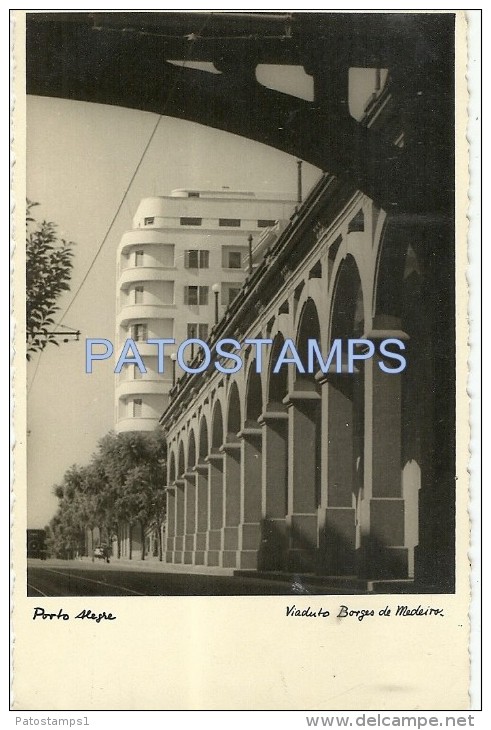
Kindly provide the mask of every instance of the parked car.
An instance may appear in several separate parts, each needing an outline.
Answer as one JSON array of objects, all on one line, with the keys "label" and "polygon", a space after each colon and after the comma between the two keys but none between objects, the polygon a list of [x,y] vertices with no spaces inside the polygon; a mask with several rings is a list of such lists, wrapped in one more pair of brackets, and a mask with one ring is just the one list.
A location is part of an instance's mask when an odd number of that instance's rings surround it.
[{"label": "parked car", "polygon": [[96,558],[100,558],[104,560],[108,563],[110,562],[109,555],[110,557],[110,551],[109,546],[105,545],[100,545],[94,549],[93,557]]}]

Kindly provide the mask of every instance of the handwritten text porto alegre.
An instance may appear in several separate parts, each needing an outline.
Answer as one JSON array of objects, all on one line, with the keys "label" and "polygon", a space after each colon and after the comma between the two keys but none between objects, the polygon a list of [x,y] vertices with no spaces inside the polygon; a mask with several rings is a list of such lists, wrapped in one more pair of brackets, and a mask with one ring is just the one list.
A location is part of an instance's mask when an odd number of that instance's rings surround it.
[{"label": "handwritten text porto alegre", "polygon": [[[72,618],[69,614],[60,609],[56,613],[48,612],[43,608],[39,607],[34,608],[33,620],[39,619],[51,621],[56,620],[68,621]],[[84,609],[74,616],[75,619],[83,619],[95,621],[96,623],[100,623],[102,621],[114,621],[117,617],[111,613],[107,613],[104,611],[100,613],[96,613],[89,609]]]}]

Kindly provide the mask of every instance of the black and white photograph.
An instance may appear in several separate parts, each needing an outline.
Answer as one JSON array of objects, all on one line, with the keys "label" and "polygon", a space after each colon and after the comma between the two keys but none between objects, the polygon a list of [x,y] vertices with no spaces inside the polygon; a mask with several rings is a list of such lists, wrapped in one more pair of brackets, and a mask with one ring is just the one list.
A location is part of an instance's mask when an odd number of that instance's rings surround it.
[{"label": "black and white photograph", "polygon": [[[152,611],[188,610],[192,596],[224,610],[244,598],[258,610],[267,596],[281,602],[281,621],[323,620],[370,633],[370,617],[441,633],[444,621],[464,627],[454,641],[462,678],[447,709],[465,709],[469,531],[465,373],[466,303],[457,296],[465,278],[457,263],[466,257],[466,162],[459,168],[466,132],[457,115],[466,73],[456,40],[466,22],[458,11],[17,11],[15,35],[25,38],[24,74],[25,138],[25,185],[15,207],[25,209],[26,243],[16,262],[24,269],[25,293],[16,289],[18,379],[25,371],[25,434],[17,437],[25,457],[25,483],[15,483],[26,510],[17,509],[18,587],[28,605],[29,632],[89,624],[96,634],[118,630],[117,612],[153,596]],[[150,709],[143,698],[110,708],[91,695],[94,709]],[[425,688],[421,708],[444,707],[440,694]],[[414,699],[395,689],[393,709],[408,707]],[[283,709],[274,692],[254,709]],[[334,708],[362,707],[351,696]],[[182,700],[184,709],[208,707],[192,699]]]}]

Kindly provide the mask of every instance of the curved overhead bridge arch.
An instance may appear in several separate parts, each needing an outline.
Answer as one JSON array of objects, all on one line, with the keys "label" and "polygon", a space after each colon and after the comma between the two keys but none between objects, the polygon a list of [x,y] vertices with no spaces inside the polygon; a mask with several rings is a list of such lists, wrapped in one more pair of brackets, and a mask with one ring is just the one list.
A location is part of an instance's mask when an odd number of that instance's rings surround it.
[{"label": "curved overhead bridge arch", "polygon": [[[181,118],[237,134],[290,153],[342,179],[387,209],[424,210],[444,207],[454,195],[447,182],[451,180],[453,137],[453,48],[451,42],[454,14],[300,13],[137,13],[28,13],[26,45],[27,93],[126,107]],[[407,126],[403,148],[350,116],[348,100],[349,68],[388,68],[388,87]],[[267,88],[256,80],[256,69],[259,64],[301,65],[314,79],[314,98],[312,102]],[[219,73],[210,73],[185,66],[193,62],[211,62]]]}]

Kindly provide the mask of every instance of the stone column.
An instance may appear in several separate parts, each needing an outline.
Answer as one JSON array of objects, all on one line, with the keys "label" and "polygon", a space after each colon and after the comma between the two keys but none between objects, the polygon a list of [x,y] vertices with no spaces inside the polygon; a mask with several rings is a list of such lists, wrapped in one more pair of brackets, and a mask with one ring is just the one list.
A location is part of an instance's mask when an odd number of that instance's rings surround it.
[{"label": "stone column", "polygon": [[265,411],[260,417],[259,422],[262,428],[262,484],[263,488],[262,497],[262,537],[259,562],[261,569],[266,570],[278,571],[286,568],[288,546],[286,517],[288,510],[288,415],[286,411],[274,410],[276,411]]},{"label": "stone column", "polygon": [[[405,535],[406,509],[414,508],[414,504],[409,501],[406,507],[402,492],[401,440],[402,374],[385,374],[379,367],[380,358],[376,355],[365,363],[365,485],[361,516],[362,546],[362,569],[365,576],[373,578],[407,578],[409,561]],[[377,342],[385,338],[395,337],[399,339],[408,338],[401,332],[384,332],[370,332],[368,338]],[[388,366],[394,367],[394,362],[387,362]]]},{"label": "stone column", "polygon": [[318,520],[316,498],[316,481],[321,476],[316,474],[317,445],[317,410],[320,406],[320,395],[313,391],[292,391],[284,400],[288,407],[288,510],[287,521],[289,540],[288,568],[293,571],[306,571],[311,572],[316,569],[318,546]]},{"label": "stone column", "polygon": [[176,490],[175,486],[170,486],[165,488],[167,497],[167,504],[166,508],[167,512],[167,525],[166,534],[165,557],[166,562],[171,563],[173,562],[174,547],[176,518],[175,512],[176,506]]},{"label": "stone column", "polygon": [[222,538],[223,516],[223,488],[224,476],[223,478],[224,467],[223,462],[224,458],[222,453],[211,452],[206,459],[208,463],[208,483],[209,487],[208,494],[208,520],[207,535],[206,558],[206,565],[211,566],[216,566],[220,565]]},{"label": "stone column", "polygon": [[175,531],[175,540],[174,563],[183,563],[185,524],[184,520],[185,516],[185,495],[184,491],[185,487],[185,483],[183,479],[176,480],[176,508]]},{"label": "stone column", "polygon": [[208,480],[209,468],[207,463],[200,463],[195,466],[196,478],[196,528],[195,545],[194,564],[199,565],[204,565],[206,552],[208,523],[209,497],[208,491]]},{"label": "stone column", "polygon": [[354,442],[355,437],[354,390],[354,380],[358,375],[331,372],[326,375],[320,373],[316,378],[321,386],[322,408],[322,424],[323,434],[321,458],[321,506],[319,510],[320,549],[319,564],[319,572],[326,575],[349,575],[355,572],[356,526],[355,493],[355,465]]},{"label": "stone column", "polygon": [[262,492],[262,428],[253,426],[242,429],[238,434],[241,443],[240,496],[240,517],[238,567],[244,569],[251,569],[256,570],[258,566],[258,559],[261,542]]},{"label": "stone column", "polygon": [[195,545],[196,506],[196,476],[195,472],[187,472],[184,474],[185,488],[185,526],[183,562],[186,564],[192,564],[194,555]]},{"label": "stone column", "polygon": [[220,450],[224,453],[223,470],[223,509],[224,519],[222,531],[222,544],[221,567],[237,567],[237,552],[239,545],[238,539],[240,518],[240,483],[241,461],[241,446],[238,440],[224,443]]}]

